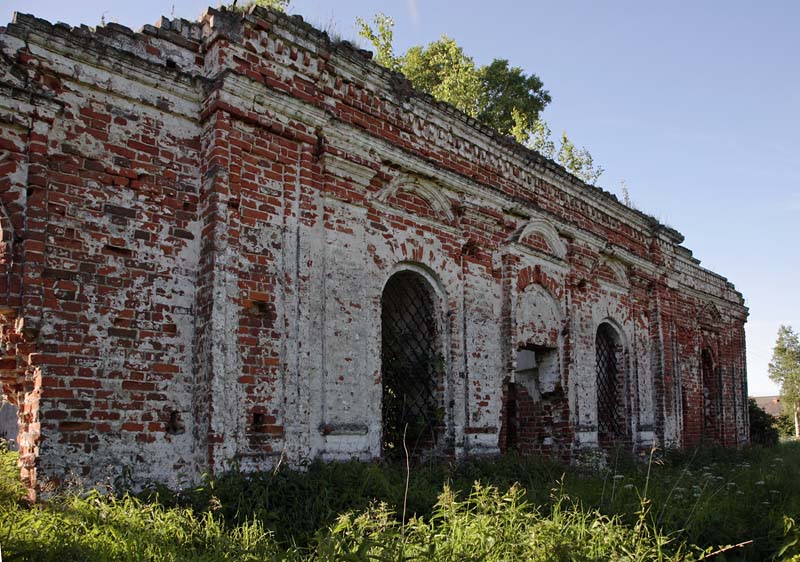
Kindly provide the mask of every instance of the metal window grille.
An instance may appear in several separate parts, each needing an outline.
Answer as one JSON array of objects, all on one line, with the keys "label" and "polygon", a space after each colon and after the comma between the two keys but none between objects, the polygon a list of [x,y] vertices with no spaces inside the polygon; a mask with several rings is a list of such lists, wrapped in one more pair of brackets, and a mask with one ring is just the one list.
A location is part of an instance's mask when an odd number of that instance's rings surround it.
[{"label": "metal window grille", "polygon": [[597,332],[596,345],[596,354],[598,417],[598,429],[601,439],[624,437],[624,426],[623,407],[621,403],[621,382],[618,354],[618,347],[614,337],[604,325]]},{"label": "metal window grille", "polygon": [[704,415],[703,418],[703,433],[705,438],[717,438],[719,411],[718,410],[720,402],[718,385],[714,375],[714,369],[713,360],[709,351],[704,349],[701,355],[701,372],[703,387]]},{"label": "metal window grille", "polygon": [[401,272],[394,275],[386,285],[382,298],[382,320],[383,436],[384,454],[390,456],[394,453],[402,454],[404,431],[407,446],[412,450],[431,449],[436,443],[437,435],[443,423],[438,390],[441,368],[441,356],[437,354],[434,306],[430,287],[425,279],[413,272]]}]

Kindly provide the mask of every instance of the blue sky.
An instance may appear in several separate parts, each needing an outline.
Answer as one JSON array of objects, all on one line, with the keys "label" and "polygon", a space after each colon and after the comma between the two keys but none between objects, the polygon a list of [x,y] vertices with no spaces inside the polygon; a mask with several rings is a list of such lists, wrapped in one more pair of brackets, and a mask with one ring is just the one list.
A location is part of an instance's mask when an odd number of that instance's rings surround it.
[{"label": "blue sky", "polygon": [[[778,392],[767,376],[767,367],[780,323],[800,328],[800,297],[795,287],[800,276],[800,90],[800,2],[781,0],[759,3],[741,0],[673,1],[667,2],[564,0],[549,2],[400,0],[394,1],[294,0],[289,11],[346,38],[356,38],[355,16],[369,17],[379,10],[396,18],[395,42],[399,52],[412,45],[431,42],[443,33],[455,38],[480,65],[500,57],[539,75],[554,99],[543,115],[556,135],[564,129],[577,144],[586,146],[606,171],[598,183],[617,194],[624,178],[634,205],[683,232],[688,246],[703,265],[727,277],[744,294],[751,313],[747,328],[749,385],[752,396]],[[208,3],[200,1],[73,2],[3,0],[0,6],[0,24],[10,21],[14,10],[31,13],[52,21],[96,25],[102,17],[137,29],[165,14],[195,19]]]}]

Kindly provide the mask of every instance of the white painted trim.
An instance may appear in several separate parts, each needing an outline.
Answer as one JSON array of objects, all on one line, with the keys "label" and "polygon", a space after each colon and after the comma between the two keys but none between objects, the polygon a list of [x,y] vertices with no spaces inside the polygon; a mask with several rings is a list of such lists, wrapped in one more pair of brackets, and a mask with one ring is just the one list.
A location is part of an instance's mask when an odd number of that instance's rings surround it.
[{"label": "white painted trim", "polygon": [[418,196],[425,200],[434,211],[441,216],[447,222],[452,222],[456,219],[452,209],[452,203],[446,196],[442,194],[442,188],[411,174],[404,173],[397,176],[388,184],[379,191],[375,198],[382,203],[387,204],[389,199],[401,190],[409,192]]},{"label": "white painted trim", "polygon": [[524,243],[525,238],[534,234],[538,234],[543,237],[550,247],[552,251],[553,255],[561,259],[565,258],[567,254],[567,247],[560,238],[555,228],[548,222],[542,219],[534,218],[523,229],[519,237],[520,244]]}]

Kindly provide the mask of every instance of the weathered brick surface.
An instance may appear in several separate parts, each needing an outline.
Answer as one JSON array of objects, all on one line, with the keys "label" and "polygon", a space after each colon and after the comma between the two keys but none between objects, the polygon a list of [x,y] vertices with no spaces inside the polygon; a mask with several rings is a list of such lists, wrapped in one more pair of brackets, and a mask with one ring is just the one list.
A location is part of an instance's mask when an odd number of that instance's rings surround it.
[{"label": "weathered brick surface", "polygon": [[[618,408],[624,442],[634,448],[716,441],[735,446],[747,442],[743,298],[727,280],[700,267],[677,233],[452,109],[410,89],[406,81],[373,63],[364,52],[327,37],[298,20],[259,10],[245,16],[210,9],[198,22],[165,19],[136,33],[114,24],[92,31],[19,15],[0,35],[0,283],[3,351],[0,368],[4,397],[19,405],[23,473],[32,484],[78,477],[90,482],[115,478],[128,468],[137,480],[156,479],[173,484],[237,464],[246,469],[268,468],[282,457],[294,464],[311,457],[372,459],[381,455],[381,295],[394,272],[411,270],[431,287],[441,370],[433,390],[439,405],[440,454],[457,457],[513,449],[568,458],[578,449],[599,446],[595,339],[600,324],[609,324],[620,339]],[[520,368],[524,352],[537,359],[534,369]]]}]

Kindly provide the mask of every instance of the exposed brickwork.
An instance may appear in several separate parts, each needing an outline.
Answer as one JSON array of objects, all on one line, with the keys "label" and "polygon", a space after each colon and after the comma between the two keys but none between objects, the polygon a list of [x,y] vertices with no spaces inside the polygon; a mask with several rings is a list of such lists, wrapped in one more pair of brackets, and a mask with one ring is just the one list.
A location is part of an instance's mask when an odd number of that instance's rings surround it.
[{"label": "exposed brickwork", "polygon": [[[610,194],[579,182],[562,168],[424,95],[347,43],[338,43],[296,19],[258,9],[245,17],[211,9],[197,22],[166,19],[137,33],[112,23],[92,31],[20,16],[0,34],[0,279],[3,353],[0,368],[4,398],[20,405],[22,465],[31,486],[76,476],[89,482],[115,478],[127,467],[138,481],[155,478],[172,484],[236,464],[249,470],[312,459],[374,458],[381,455],[381,295],[391,275],[406,270],[422,277],[434,296],[433,331],[437,334],[436,427],[441,454],[458,457],[510,448],[568,458],[578,449],[599,446],[595,341],[599,325],[608,324],[620,342],[620,396],[629,446],[694,444],[708,438],[732,446],[747,442],[743,299],[725,279],[700,267],[675,231],[617,202]],[[704,349],[713,363],[713,391],[700,363]],[[710,395],[716,413],[712,431],[702,414]]]}]

